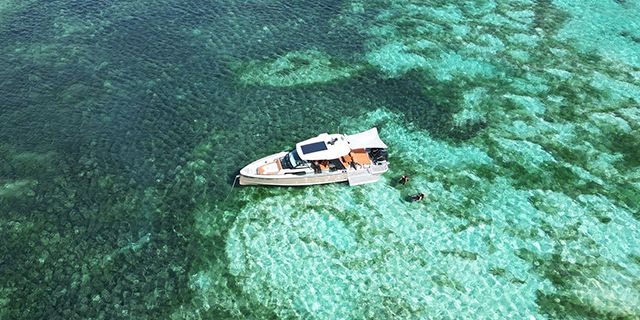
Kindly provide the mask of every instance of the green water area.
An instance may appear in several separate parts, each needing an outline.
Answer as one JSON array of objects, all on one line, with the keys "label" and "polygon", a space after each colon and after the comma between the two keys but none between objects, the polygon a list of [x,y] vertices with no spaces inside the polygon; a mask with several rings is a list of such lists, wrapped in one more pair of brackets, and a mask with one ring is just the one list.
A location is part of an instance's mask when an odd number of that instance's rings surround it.
[{"label": "green water area", "polygon": [[[0,0],[0,319],[614,319],[640,319],[640,2],[628,0],[476,0],[472,1],[412,0],[287,1],[283,0],[109,0]],[[237,186],[233,179],[243,166],[269,154],[292,149],[296,143],[325,132],[351,134],[375,127],[389,148],[389,171],[376,183],[351,187],[345,183],[300,187]],[[423,201],[406,201],[419,191],[426,195]],[[411,176],[407,184],[397,183],[401,175]]]}]

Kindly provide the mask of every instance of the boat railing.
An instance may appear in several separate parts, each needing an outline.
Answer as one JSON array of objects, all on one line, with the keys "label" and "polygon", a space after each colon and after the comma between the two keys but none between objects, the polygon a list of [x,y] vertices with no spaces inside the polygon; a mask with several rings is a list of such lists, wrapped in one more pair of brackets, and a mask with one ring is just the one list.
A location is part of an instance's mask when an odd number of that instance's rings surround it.
[{"label": "boat railing", "polygon": [[388,171],[388,163],[384,162],[383,163],[375,164],[368,168],[369,172],[372,174],[382,173]]}]

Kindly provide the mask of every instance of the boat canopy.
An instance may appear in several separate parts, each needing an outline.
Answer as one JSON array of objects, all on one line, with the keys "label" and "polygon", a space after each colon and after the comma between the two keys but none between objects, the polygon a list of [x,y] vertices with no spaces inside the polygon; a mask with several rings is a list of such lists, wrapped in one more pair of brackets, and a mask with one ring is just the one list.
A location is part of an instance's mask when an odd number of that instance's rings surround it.
[{"label": "boat canopy", "polygon": [[366,131],[351,135],[347,135],[346,138],[348,142],[351,149],[376,148],[380,148],[384,149],[388,148],[386,144],[381,140],[378,134],[377,128],[373,128]]},{"label": "boat canopy", "polygon": [[373,148],[387,148],[378,135],[377,128],[372,129],[359,133],[351,135],[333,134],[324,133],[296,144],[296,150],[300,158],[305,161],[324,160],[330,160],[339,158],[348,154],[354,149]]},{"label": "boat canopy", "polygon": [[351,150],[345,136],[341,134],[330,134],[324,133],[316,137],[300,142],[296,145],[296,149],[299,156],[302,160],[310,161],[317,160],[328,160],[335,159],[348,154]]}]

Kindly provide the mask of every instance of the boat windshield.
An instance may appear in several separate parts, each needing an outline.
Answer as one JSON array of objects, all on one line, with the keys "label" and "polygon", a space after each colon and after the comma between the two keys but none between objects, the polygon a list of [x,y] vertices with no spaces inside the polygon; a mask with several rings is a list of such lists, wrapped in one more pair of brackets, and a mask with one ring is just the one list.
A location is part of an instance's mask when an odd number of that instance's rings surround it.
[{"label": "boat windshield", "polygon": [[299,155],[298,155],[296,150],[294,150],[287,154],[287,156],[285,158],[289,163],[292,169],[302,165],[303,163],[302,159],[300,159]]}]

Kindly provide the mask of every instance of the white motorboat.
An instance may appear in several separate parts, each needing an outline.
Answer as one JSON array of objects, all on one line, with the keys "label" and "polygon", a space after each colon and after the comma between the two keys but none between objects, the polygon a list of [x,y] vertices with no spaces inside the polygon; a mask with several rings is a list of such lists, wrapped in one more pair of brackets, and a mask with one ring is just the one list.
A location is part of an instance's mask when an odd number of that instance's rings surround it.
[{"label": "white motorboat", "polygon": [[241,185],[303,186],[348,181],[351,186],[375,182],[379,180],[381,174],[388,171],[387,146],[380,138],[376,127],[354,135],[333,134],[324,133],[296,144],[296,148],[288,152],[280,152],[255,161],[240,170],[239,181]]}]

